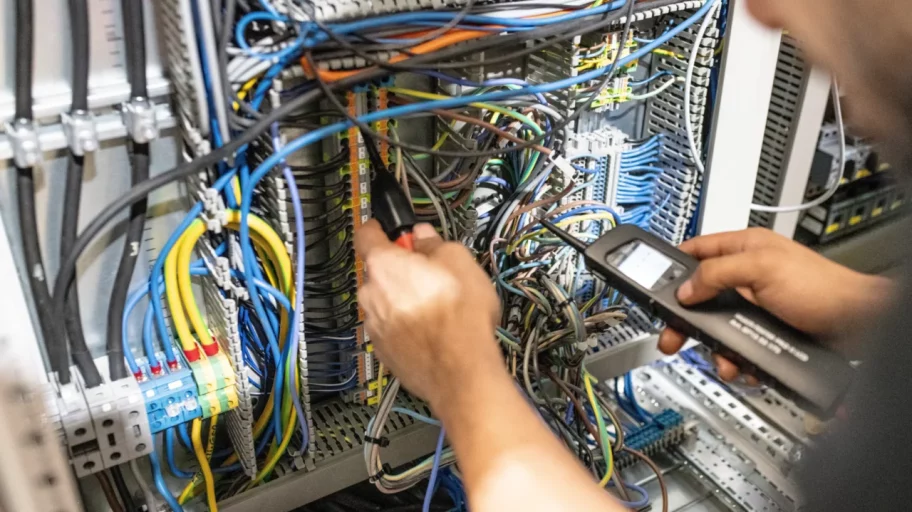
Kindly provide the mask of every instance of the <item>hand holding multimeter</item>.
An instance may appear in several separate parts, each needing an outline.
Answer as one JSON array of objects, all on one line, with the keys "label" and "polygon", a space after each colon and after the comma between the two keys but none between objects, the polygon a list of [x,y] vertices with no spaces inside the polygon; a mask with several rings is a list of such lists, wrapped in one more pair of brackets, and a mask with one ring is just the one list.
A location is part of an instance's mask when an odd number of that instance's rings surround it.
[{"label": "hand holding multimeter", "polygon": [[817,344],[814,340],[744,298],[734,290],[727,290],[711,300],[692,307],[681,306],[676,297],[677,288],[690,277],[699,265],[699,261],[644,230],[627,225],[617,227],[588,247],[544,220],[544,225],[582,253],[590,270],[632,300],[662,319],[670,327],[703,343],[740,366],[743,371],[755,376],[820,413],[833,412],[851,383],[854,371],[842,356]]}]

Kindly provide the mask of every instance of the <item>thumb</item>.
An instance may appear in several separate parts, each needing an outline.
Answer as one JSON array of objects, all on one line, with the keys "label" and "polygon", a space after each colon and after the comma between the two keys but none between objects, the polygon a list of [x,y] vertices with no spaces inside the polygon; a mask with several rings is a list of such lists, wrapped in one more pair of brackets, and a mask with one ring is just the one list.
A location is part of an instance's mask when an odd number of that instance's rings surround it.
[{"label": "thumb", "polygon": [[679,287],[676,294],[680,303],[684,305],[692,305],[704,302],[715,297],[725,290],[732,288],[747,288],[754,291],[761,285],[764,278],[772,275],[769,271],[774,257],[770,255],[768,251],[753,251],[708,259],[701,262],[697,269],[690,278]]}]

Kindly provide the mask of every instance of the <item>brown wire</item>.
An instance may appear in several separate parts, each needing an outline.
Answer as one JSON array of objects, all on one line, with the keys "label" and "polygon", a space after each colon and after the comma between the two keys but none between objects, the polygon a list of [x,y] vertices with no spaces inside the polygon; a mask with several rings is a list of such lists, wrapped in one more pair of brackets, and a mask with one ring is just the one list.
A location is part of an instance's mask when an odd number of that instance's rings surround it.
[{"label": "brown wire", "polygon": [[113,512],[125,512],[118,499],[111,483],[108,479],[105,472],[100,472],[95,474],[96,477],[105,496],[107,501]]},{"label": "brown wire", "polygon": [[558,386],[570,399],[575,409],[576,414],[580,419],[589,433],[595,440],[595,441],[601,449],[601,439],[596,428],[590,421],[583,406],[573,392],[569,389],[564,381],[556,376],[550,368],[546,366],[544,371],[548,378]]},{"label": "brown wire", "polygon": [[662,494],[662,512],[668,512],[668,493],[666,484],[660,468],[647,456],[641,452],[624,446],[623,450],[632,455],[638,458],[648,465],[656,475]]}]

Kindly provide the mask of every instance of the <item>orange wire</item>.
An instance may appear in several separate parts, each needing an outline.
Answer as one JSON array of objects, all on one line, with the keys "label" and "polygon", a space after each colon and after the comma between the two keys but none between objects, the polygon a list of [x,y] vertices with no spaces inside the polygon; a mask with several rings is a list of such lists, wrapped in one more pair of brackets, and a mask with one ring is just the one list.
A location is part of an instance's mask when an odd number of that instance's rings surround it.
[{"label": "orange wire", "polygon": [[[436,39],[423,43],[409,50],[414,54],[424,54],[439,50],[445,47],[462,42],[485,36],[493,35],[494,33],[487,31],[458,29],[449,32]],[[336,81],[357,74],[361,69],[343,71],[319,70],[320,75],[323,80],[329,82]],[[389,62],[394,63],[401,62],[411,56],[402,52],[390,58]],[[306,58],[302,58],[301,63],[306,73],[312,77],[312,71],[307,62]]]},{"label": "orange wire", "polygon": [[[496,35],[497,32],[463,29],[452,29],[441,36],[430,41],[421,44],[409,50],[411,54],[424,54],[438,50],[451,45],[486,36]],[[319,70],[320,77],[327,82],[333,82],[356,74],[366,68],[342,71],[324,70]],[[529,17],[529,19],[538,19],[556,16],[571,12],[566,10],[544,13]],[[394,64],[412,56],[406,53],[399,53],[391,58],[388,62]],[[301,57],[301,63],[306,75],[312,77],[313,73],[305,57]],[[416,37],[433,32],[430,30],[426,31],[400,35],[393,37],[410,38]],[[497,25],[491,25],[486,28],[497,28]],[[598,5],[598,0],[588,7]]]}]

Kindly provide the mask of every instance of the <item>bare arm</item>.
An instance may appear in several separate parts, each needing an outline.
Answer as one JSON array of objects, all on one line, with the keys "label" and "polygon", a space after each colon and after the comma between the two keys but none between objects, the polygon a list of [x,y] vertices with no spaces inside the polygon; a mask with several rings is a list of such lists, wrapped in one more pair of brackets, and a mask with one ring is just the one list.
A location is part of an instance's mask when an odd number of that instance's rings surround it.
[{"label": "bare arm", "polygon": [[379,357],[410,391],[427,400],[446,428],[465,481],[473,511],[502,510],[623,510],[593,479],[553,435],[521,395],[504,367],[493,333],[499,314],[499,303],[487,276],[475,263],[470,253],[458,244],[443,242],[429,226],[416,226],[416,253],[407,252],[390,243],[374,220],[358,230],[356,246],[367,266],[369,280],[358,296],[366,312],[365,324]]}]

